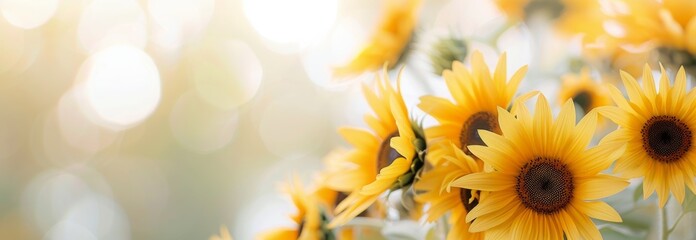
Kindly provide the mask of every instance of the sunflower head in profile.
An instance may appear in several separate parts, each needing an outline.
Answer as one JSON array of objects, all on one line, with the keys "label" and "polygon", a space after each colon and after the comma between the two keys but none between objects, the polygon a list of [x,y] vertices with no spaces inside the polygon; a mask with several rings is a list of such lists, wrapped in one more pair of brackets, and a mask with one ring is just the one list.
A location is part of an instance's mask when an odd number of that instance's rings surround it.
[{"label": "sunflower head in profile", "polygon": [[685,185],[689,187],[692,192],[696,192],[696,186],[693,181],[696,174],[696,150],[694,146],[696,134],[696,107],[693,103],[696,98],[696,90],[686,91],[686,75],[682,67],[678,72],[672,86],[664,68],[661,67],[662,75],[659,81],[659,93],[656,87],[650,67],[645,65],[641,88],[633,77],[626,73],[622,72],[622,79],[628,95],[627,100],[616,87],[610,86],[612,97],[617,106],[610,106],[598,108],[599,112],[618,124],[619,128],[607,136],[608,141],[627,143],[627,149],[623,156],[615,164],[614,171],[630,178],[643,177],[643,191],[645,199],[656,190],[660,206],[664,206],[671,192],[674,197],[681,203],[685,196]]},{"label": "sunflower head in profile", "polygon": [[328,211],[330,211],[325,204],[331,199],[323,199],[326,195],[317,190],[307,190],[303,187],[298,179],[294,179],[291,183],[283,186],[283,190],[290,196],[293,203],[298,212],[290,217],[297,226],[293,228],[281,228],[268,231],[258,235],[256,239],[263,240],[284,240],[288,239],[309,240],[322,240],[335,239],[333,232],[327,228],[328,220]]},{"label": "sunflower head in profile", "polygon": [[488,166],[491,171],[468,174],[452,182],[451,186],[483,191],[480,201],[466,216],[466,221],[472,221],[469,230],[473,232],[485,231],[486,238],[497,239],[564,239],[602,239],[599,231],[590,218],[616,222],[621,221],[619,214],[609,205],[597,200],[614,194],[624,189],[629,183],[624,179],[599,173],[611,165],[623,152],[625,145],[621,143],[602,143],[587,149],[595,131],[597,115],[594,111],[587,114],[576,124],[574,103],[570,100],[564,104],[557,118],[553,120],[551,108],[544,96],[540,94],[533,114],[521,103],[514,115],[501,108],[497,111],[502,135],[481,129],[480,134],[487,146],[469,146],[470,150]]},{"label": "sunflower head in profile", "polygon": [[392,68],[403,59],[412,40],[413,32],[418,20],[418,15],[420,8],[421,0],[386,0],[386,9],[376,30],[364,48],[349,62],[346,65],[338,67],[333,70],[334,76],[339,77],[347,77],[353,75],[358,75],[365,72],[377,70],[382,67],[385,62],[388,63],[388,68]]},{"label": "sunflower head in profile", "polygon": [[579,75],[571,74],[564,76],[558,98],[561,104],[570,99],[581,108],[586,113],[598,107],[611,104],[609,93],[605,86],[592,79],[588,68],[584,68]]},{"label": "sunflower head in profile", "polygon": [[623,28],[623,34],[617,37],[622,43],[637,46],[648,45],[659,53],[659,60],[676,70],[679,66],[683,66],[689,73],[696,75],[696,39],[696,5],[696,1],[686,0],[620,0],[609,6],[617,8],[610,17]]},{"label": "sunflower head in profile", "polygon": [[[455,102],[442,97],[432,96],[421,97],[418,107],[438,121],[439,125],[427,129],[426,133],[430,147],[428,155],[428,160],[435,164],[450,153],[449,142],[453,143],[467,154],[472,155],[466,147],[470,145],[484,145],[477,131],[483,129],[499,133],[497,107],[508,108],[511,104],[517,89],[527,70],[526,66],[519,69],[512,75],[511,79],[507,82],[506,54],[500,56],[497,66],[492,74],[484,61],[482,54],[477,51],[471,55],[471,71],[460,62],[455,61],[452,65],[452,70],[445,70],[442,75]],[[438,144],[442,142],[447,144]]]},{"label": "sunflower head in profile", "polygon": [[343,128],[339,130],[345,139],[355,148],[339,161],[332,162],[338,166],[329,168],[343,168],[343,171],[336,171],[325,181],[336,189],[348,189],[352,193],[342,201],[336,208],[337,216],[332,221],[330,226],[334,227],[344,224],[365,210],[371,205],[385,192],[410,186],[423,165],[425,145],[422,129],[409,120],[408,112],[400,92],[400,73],[397,82],[397,88],[392,87],[385,68],[383,77],[377,77],[377,90],[373,91],[365,85],[364,94],[375,115],[366,115],[365,120],[370,127],[371,131],[353,128]]},{"label": "sunflower head in profile", "polygon": [[481,164],[465,154],[461,149],[450,143],[448,148],[451,152],[432,169],[423,173],[422,177],[415,184],[415,188],[418,193],[416,200],[430,205],[427,211],[427,220],[431,222],[435,221],[447,213],[450,212],[448,222],[451,227],[447,235],[447,240],[466,239],[483,239],[483,233],[472,233],[468,231],[469,225],[465,218],[467,213],[473,209],[479,202],[478,191],[473,191],[468,189],[453,187],[449,185],[456,179],[471,173],[480,172],[482,168]]},{"label": "sunflower head in profile", "polygon": [[451,70],[452,62],[456,61],[463,62],[466,58],[469,52],[468,50],[467,43],[462,37],[451,36],[441,38],[434,42],[431,48],[431,52],[429,54],[429,58],[433,69],[436,74],[439,75],[445,70]]},{"label": "sunflower head in profile", "polygon": [[220,227],[220,233],[219,235],[215,235],[210,237],[209,240],[233,240],[233,239],[227,227],[223,225],[221,226]]}]

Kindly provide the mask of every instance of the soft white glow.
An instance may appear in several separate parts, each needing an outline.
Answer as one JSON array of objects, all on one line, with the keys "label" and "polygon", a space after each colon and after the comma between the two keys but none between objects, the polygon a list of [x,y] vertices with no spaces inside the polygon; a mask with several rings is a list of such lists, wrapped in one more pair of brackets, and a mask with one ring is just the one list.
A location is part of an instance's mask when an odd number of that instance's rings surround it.
[{"label": "soft white glow", "polygon": [[226,146],[234,137],[238,123],[238,114],[236,110],[223,110],[209,104],[203,100],[194,91],[190,91],[179,98],[172,110],[170,117],[170,124],[171,130],[176,140],[182,145],[190,150],[203,153],[214,151]]},{"label": "soft white glow", "polygon": [[217,41],[204,47],[200,52],[193,64],[193,78],[196,89],[201,97],[209,103],[223,109],[231,109],[236,108],[252,99],[258,91],[261,83],[263,73],[260,61],[250,47],[243,42],[239,41]]},{"label": "soft white glow", "polygon": [[8,22],[15,26],[26,29],[30,29],[38,27],[47,22],[55,13],[59,3],[59,0],[2,0],[0,3],[0,9],[2,9],[2,14]]},{"label": "soft white glow", "polygon": [[321,36],[328,32],[336,18],[338,5],[336,0],[244,0],[243,5],[244,11],[252,26],[265,38],[275,43],[285,45],[294,49],[300,49],[321,38]]},{"label": "soft white glow", "polygon": [[90,64],[84,85],[84,93],[86,97],[87,104],[101,121],[102,125],[116,129],[129,127],[143,120],[153,112],[159,103],[161,87],[159,72],[152,59],[147,54],[136,48],[124,45],[107,48],[95,54],[88,60]]},{"label": "soft white glow", "polygon": [[199,36],[208,24],[212,16],[215,5],[215,0],[149,0],[147,3],[148,10],[155,26],[153,41],[162,47],[168,49],[175,49],[188,40]]},{"label": "soft white glow", "polygon": [[78,27],[78,38],[83,48],[89,52],[94,52],[106,47],[116,44],[129,44],[140,48],[144,48],[147,42],[147,38],[146,15],[136,0],[93,0],[85,9],[82,14]]},{"label": "soft white glow", "polygon": [[[346,85],[339,83],[355,82],[359,82],[360,80],[338,82],[332,75],[332,69],[345,63],[350,61],[363,46],[363,42],[367,38],[368,31],[359,24],[355,19],[346,17],[341,19],[325,39],[321,42],[310,47],[302,56],[302,61],[304,68],[308,75],[310,80],[317,85],[329,89],[337,89]],[[370,74],[369,78],[375,77]]]},{"label": "soft white glow", "polygon": [[0,73],[3,73],[12,70],[14,66],[21,60],[24,53],[26,44],[25,41],[25,35],[23,30],[12,26],[8,24],[4,21],[0,21],[0,37],[1,41],[0,48]]}]

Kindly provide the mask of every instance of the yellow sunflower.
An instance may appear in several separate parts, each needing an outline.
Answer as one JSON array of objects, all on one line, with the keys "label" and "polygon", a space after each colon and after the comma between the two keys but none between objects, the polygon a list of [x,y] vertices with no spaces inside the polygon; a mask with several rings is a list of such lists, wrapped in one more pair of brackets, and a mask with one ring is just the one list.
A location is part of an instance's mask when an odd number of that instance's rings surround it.
[{"label": "yellow sunflower", "polygon": [[227,227],[223,225],[223,226],[220,227],[220,235],[215,235],[210,237],[209,240],[233,240],[229,231]]},{"label": "yellow sunflower", "polygon": [[642,65],[650,60],[650,52],[646,49],[640,48],[636,49],[621,45],[618,39],[604,35],[597,38],[592,41],[584,41],[582,47],[582,57],[594,66],[601,70],[606,75],[605,78],[611,81],[617,81],[620,79],[619,70],[623,70],[632,74],[640,74],[642,71]]},{"label": "yellow sunflower", "polygon": [[263,240],[285,240],[290,239],[309,240],[334,239],[333,232],[325,226],[328,224],[327,210],[325,203],[331,201],[331,199],[322,199],[328,195],[321,194],[317,191],[308,191],[304,189],[299,180],[295,179],[289,184],[284,186],[283,190],[289,194],[295,207],[297,208],[297,213],[290,217],[297,226],[294,228],[281,228],[268,231],[258,235],[256,239]]},{"label": "yellow sunflower", "polygon": [[635,45],[647,45],[658,50],[660,54],[660,61],[665,62],[676,69],[679,65],[684,65],[689,70],[696,72],[696,1],[690,0],[620,0],[612,6],[618,6],[611,18],[622,26],[623,34],[617,37],[623,43]]},{"label": "yellow sunflower", "polygon": [[681,203],[685,196],[685,185],[689,187],[692,192],[696,192],[694,181],[696,174],[696,150],[693,146],[696,127],[696,105],[692,105],[696,97],[696,91],[686,91],[686,77],[683,67],[678,71],[673,87],[663,67],[657,93],[650,67],[646,65],[644,69],[642,89],[633,77],[622,71],[622,78],[628,94],[629,98],[625,99],[619,90],[614,87],[610,87],[612,97],[617,106],[602,107],[598,109],[600,113],[618,124],[620,128],[606,136],[610,141],[627,143],[627,149],[623,156],[617,161],[614,171],[630,178],[644,177],[643,185],[644,199],[656,191],[659,199],[660,206],[664,206],[671,192],[676,199]]},{"label": "yellow sunflower", "polygon": [[387,0],[385,13],[376,31],[365,47],[348,63],[345,65],[334,69],[334,75],[338,77],[343,77],[360,74],[364,72],[377,70],[387,62],[389,68],[394,67],[400,60],[406,51],[411,40],[418,18],[418,14],[422,0]]},{"label": "yellow sunflower", "polygon": [[383,78],[377,78],[377,91],[373,92],[368,87],[364,87],[365,98],[377,116],[366,115],[365,119],[372,131],[353,128],[343,128],[339,130],[343,137],[356,148],[341,161],[345,171],[338,172],[327,180],[327,184],[338,189],[352,189],[351,194],[336,207],[338,213],[329,226],[334,227],[344,224],[362,212],[375,202],[380,195],[389,190],[399,189],[410,185],[423,164],[422,157],[425,147],[422,135],[416,125],[412,125],[408,117],[408,113],[400,92],[400,75],[397,80],[397,86],[395,90],[391,85],[385,68]]},{"label": "yellow sunflower", "polygon": [[570,99],[579,106],[580,106],[585,113],[589,112],[595,108],[611,104],[609,93],[605,86],[594,80],[590,76],[589,69],[585,68],[581,71],[579,76],[574,74],[570,74],[563,77],[563,81],[560,90],[558,98],[560,104],[561,104]]},{"label": "yellow sunflower", "polygon": [[449,146],[450,154],[441,162],[429,171],[425,172],[422,176],[415,184],[415,188],[419,193],[416,197],[416,201],[431,204],[427,211],[427,221],[433,222],[441,217],[446,213],[451,211],[448,221],[450,229],[447,235],[447,240],[470,239],[483,239],[483,233],[469,233],[469,224],[465,218],[467,213],[473,209],[479,202],[478,196],[478,192],[460,188],[450,188],[450,183],[456,179],[471,173],[480,172],[482,169],[476,161],[470,157],[464,154],[462,150],[450,143]]},{"label": "yellow sunflower", "polygon": [[577,0],[495,0],[495,2],[502,11],[512,20],[524,20],[536,15],[545,15],[553,20],[555,24],[555,28],[562,32],[572,34],[583,33],[588,39],[592,39],[604,33],[602,26],[603,21],[606,17],[600,10],[600,6],[598,1]]},{"label": "yellow sunflower", "polygon": [[696,2],[689,0],[619,0],[620,7],[628,9],[617,10],[612,16],[623,28],[625,34],[620,38],[629,43],[639,45],[651,42],[658,46],[675,48],[686,50],[696,55],[696,11]]},{"label": "yellow sunflower", "polygon": [[623,152],[626,144],[614,142],[609,143],[603,142],[592,148],[587,148],[595,131],[597,116],[596,112],[590,112],[576,124],[575,108],[573,101],[566,101],[554,122],[549,104],[543,95],[539,95],[533,115],[522,103],[514,115],[501,108],[497,109],[502,135],[487,131],[480,131],[480,135],[487,146],[469,146],[470,150],[486,164],[491,166],[492,171],[468,174],[452,182],[451,186],[484,191],[478,204],[466,216],[466,221],[472,221],[469,230],[473,232],[485,231],[486,238],[495,239],[564,239],[601,239],[600,233],[590,218],[616,222],[622,221],[620,215],[608,204],[595,200],[613,195],[627,187],[629,183],[624,179],[599,173],[609,167]]},{"label": "yellow sunflower", "polygon": [[[442,97],[430,96],[422,96],[418,107],[437,120],[440,124],[426,130],[426,135],[430,146],[427,157],[431,163],[435,164],[449,154],[448,144],[450,141],[470,155],[471,154],[466,147],[470,145],[483,145],[477,131],[483,129],[500,133],[497,117],[497,107],[507,108],[511,103],[517,89],[527,70],[526,66],[519,69],[513,74],[509,82],[507,80],[506,54],[500,57],[496,68],[492,75],[480,52],[474,52],[471,57],[472,70],[467,69],[462,63],[455,61],[452,65],[452,70],[444,70],[443,76],[454,102]],[[438,144],[442,142],[447,144]]]}]

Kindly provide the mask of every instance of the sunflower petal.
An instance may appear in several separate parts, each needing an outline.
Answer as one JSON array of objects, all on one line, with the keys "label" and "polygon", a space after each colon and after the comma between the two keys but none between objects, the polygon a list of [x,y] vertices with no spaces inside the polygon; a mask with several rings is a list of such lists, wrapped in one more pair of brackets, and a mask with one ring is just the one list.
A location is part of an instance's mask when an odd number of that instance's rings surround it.
[{"label": "sunflower petal", "polygon": [[452,182],[450,185],[456,187],[479,190],[486,191],[498,191],[513,188],[516,184],[513,176],[501,173],[493,172],[488,173],[475,173],[469,174],[458,179]]}]

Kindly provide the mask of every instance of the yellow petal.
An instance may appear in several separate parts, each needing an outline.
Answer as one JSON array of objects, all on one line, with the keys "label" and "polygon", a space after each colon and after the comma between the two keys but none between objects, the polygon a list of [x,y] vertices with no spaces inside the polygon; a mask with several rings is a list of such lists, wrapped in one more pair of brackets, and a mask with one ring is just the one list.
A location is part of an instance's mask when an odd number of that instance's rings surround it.
[{"label": "yellow petal", "polygon": [[598,201],[593,202],[578,202],[574,205],[583,213],[589,216],[589,217],[601,220],[613,222],[620,222],[622,221],[621,217],[618,212],[616,212],[614,208],[604,202]]},{"label": "yellow petal", "polygon": [[593,200],[602,198],[610,196],[615,194],[621,191],[626,188],[630,183],[622,178],[603,174],[600,174],[595,176],[583,178],[576,178],[577,184],[576,191],[579,199],[586,200]]},{"label": "yellow petal", "polygon": [[498,191],[512,188],[516,185],[514,176],[496,172],[489,173],[473,173],[462,177],[452,182],[450,185],[456,187],[486,191]]}]

